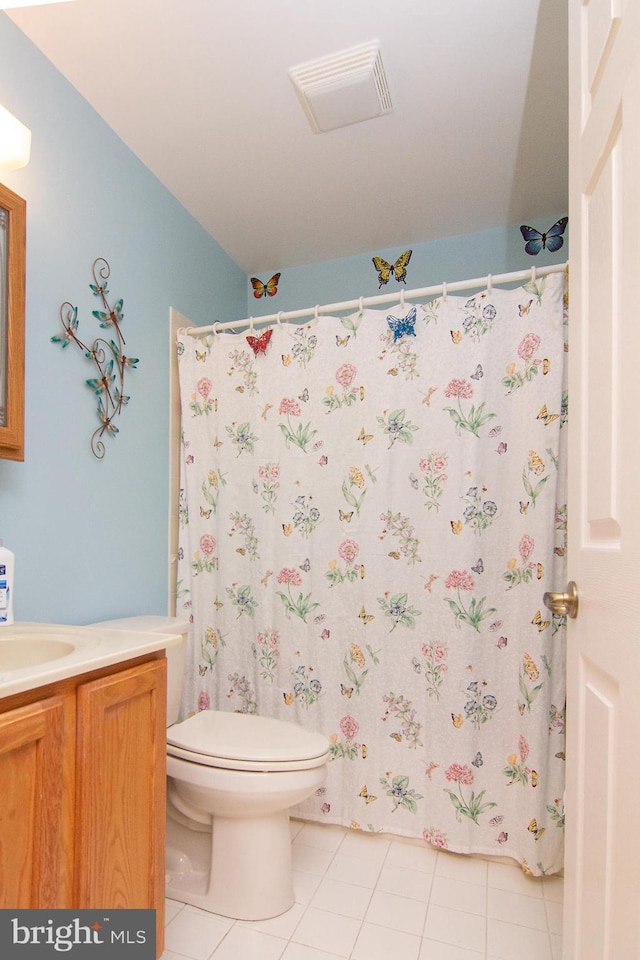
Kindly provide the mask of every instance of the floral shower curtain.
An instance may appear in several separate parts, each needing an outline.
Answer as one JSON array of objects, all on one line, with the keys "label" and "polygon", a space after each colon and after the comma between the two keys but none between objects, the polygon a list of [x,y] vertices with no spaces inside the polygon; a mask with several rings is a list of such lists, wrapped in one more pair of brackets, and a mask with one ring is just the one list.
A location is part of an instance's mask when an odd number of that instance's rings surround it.
[{"label": "floral shower curtain", "polygon": [[545,610],[542,595],[565,585],[566,504],[565,475],[567,307],[565,274],[557,272],[513,290],[501,289],[341,317],[319,317],[306,324],[278,324],[266,331],[178,337],[183,420],[178,609],[191,615],[190,648],[182,716],[207,708],[263,714],[300,723],[329,737],[331,754],[326,785],[294,812],[307,819],[420,838],[453,851],[512,856],[534,875],[553,873],[562,867],[564,747],[564,619]]}]

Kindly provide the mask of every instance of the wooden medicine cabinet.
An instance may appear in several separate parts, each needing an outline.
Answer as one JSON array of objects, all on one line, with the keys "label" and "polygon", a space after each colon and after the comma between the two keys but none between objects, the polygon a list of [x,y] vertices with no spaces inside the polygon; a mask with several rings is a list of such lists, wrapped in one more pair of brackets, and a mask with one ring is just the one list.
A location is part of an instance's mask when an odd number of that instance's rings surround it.
[{"label": "wooden medicine cabinet", "polygon": [[0,182],[0,458],[24,461],[24,411],[25,407],[24,382],[25,316],[26,202]]}]

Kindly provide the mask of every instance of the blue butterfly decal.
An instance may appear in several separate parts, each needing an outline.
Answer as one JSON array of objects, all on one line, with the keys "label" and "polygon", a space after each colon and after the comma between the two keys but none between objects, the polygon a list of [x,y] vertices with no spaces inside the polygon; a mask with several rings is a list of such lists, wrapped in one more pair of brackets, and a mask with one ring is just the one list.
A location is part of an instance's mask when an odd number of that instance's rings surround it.
[{"label": "blue butterfly decal", "polygon": [[531,226],[521,225],[520,229],[522,236],[525,241],[525,252],[530,255],[537,255],[542,249],[546,249],[551,252],[555,252],[561,248],[563,244],[563,235],[568,222],[568,217],[564,217],[559,220],[545,233],[541,233]]},{"label": "blue butterfly decal", "polygon": [[415,305],[404,318],[396,318],[391,315],[387,316],[387,322],[390,329],[393,333],[394,343],[405,335],[409,335],[416,336],[415,329],[415,324],[417,317],[417,310]]}]

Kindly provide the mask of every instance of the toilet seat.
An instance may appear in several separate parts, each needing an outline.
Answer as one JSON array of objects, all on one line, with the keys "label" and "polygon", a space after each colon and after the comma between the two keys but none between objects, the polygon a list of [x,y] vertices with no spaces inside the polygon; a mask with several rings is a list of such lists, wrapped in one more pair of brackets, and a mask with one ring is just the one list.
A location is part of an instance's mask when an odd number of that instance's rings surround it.
[{"label": "toilet seat", "polygon": [[329,744],[325,737],[289,722],[261,716],[209,710],[205,710],[167,729],[167,754],[198,764],[226,769],[271,772],[299,770],[320,766],[328,760]]}]

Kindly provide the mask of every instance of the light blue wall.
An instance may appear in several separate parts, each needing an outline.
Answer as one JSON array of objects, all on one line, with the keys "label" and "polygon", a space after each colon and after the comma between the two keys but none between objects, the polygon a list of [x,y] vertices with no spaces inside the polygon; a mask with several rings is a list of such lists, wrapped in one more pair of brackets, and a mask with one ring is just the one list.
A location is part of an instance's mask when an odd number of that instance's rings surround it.
[{"label": "light blue wall", "polygon": [[[524,242],[518,225],[495,229],[418,244],[407,242],[405,246],[373,251],[367,254],[333,260],[282,270],[278,265],[258,275],[263,283],[281,269],[281,275],[276,296],[255,299],[250,281],[247,285],[247,316],[257,317],[330,303],[387,293],[399,293],[401,285],[392,277],[386,286],[379,287],[378,274],[372,262],[372,255],[379,255],[392,264],[407,247],[413,250],[407,269],[406,289],[462,280],[539,267],[565,262],[568,258],[569,227],[565,230],[563,247],[553,255],[544,250],[536,256],[529,256],[524,249]],[[551,222],[536,220],[533,215],[526,223],[543,232],[551,226]],[[558,210],[556,219],[566,215],[567,210]]]},{"label": "light blue wall", "polygon": [[[167,608],[168,416],[169,310],[171,305],[199,324],[236,317],[246,308],[246,276],[167,191],[7,17],[0,12],[0,102],[32,130],[32,160],[26,168],[1,175],[2,182],[27,200],[26,447],[24,464],[0,460],[0,536],[16,555],[15,619],[75,623],[134,613],[165,613]],[[132,399],[118,420],[119,436],[107,440],[107,456],[99,463],[90,452],[89,439],[98,423],[93,395],[83,381],[93,375],[92,366],[72,344],[63,351],[49,340],[59,329],[59,307],[66,299],[79,306],[79,336],[87,343],[101,332],[90,312],[100,306],[89,290],[91,262],[101,255],[111,263],[110,293],[124,299],[124,334],[129,355],[141,358],[138,370],[129,376],[126,391]]]}]

